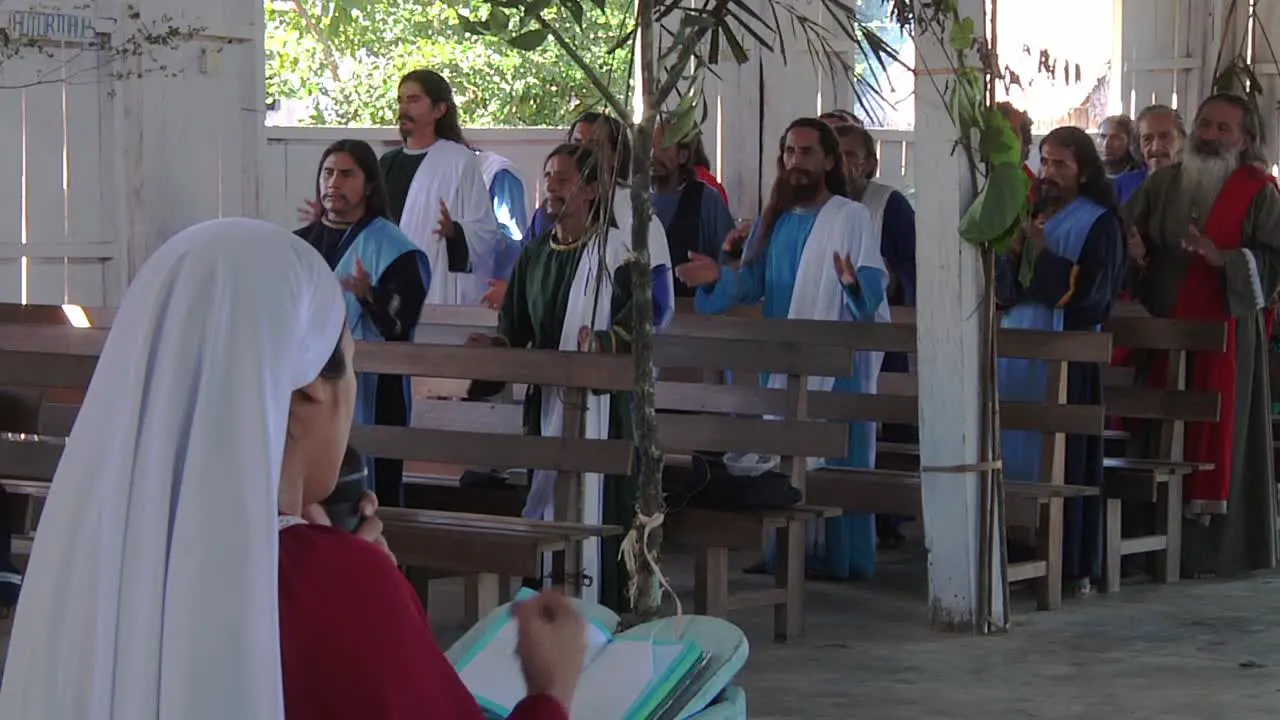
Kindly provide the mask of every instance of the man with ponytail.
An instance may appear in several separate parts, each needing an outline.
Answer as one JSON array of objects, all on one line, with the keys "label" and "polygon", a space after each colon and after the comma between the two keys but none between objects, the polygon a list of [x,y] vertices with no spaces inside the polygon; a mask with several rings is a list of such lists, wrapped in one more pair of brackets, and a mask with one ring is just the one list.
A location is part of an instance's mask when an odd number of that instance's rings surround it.
[{"label": "man with ponytail", "polygon": [[[693,251],[675,273],[687,285],[700,288],[694,300],[698,313],[722,313],[735,305],[763,301],[765,317],[887,323],[889,315],[886,293],[888,277],[880,250],[880,239],[867,208],[847,197],[847,184],[837,134],[823,121],[814,117],[794,120],[779,141],[776,178],[768,205],[750,233],[732,233],[722,249],[730,256],[744,256],[737,268]],[[874,570],[875,546],[874,515],[852,514],[826,520],[825,531],[810,540],[809,567],[821,575],[839,579],[872,577]],[[859,352],[846,378],[810,378],[809,390],[875,394],[883,353]],[[858,468],[874,467],[876,423],[849,423],[849,455],[827,460],[830,465]],[[769,380],[769,387],[785,388],[786,377],[774,374]]]}]

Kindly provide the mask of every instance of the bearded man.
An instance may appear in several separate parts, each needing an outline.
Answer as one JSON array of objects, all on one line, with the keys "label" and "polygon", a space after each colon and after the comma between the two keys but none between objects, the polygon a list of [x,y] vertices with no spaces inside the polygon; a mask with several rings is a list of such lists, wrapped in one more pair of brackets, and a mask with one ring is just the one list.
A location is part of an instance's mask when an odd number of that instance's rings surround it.
[{"label": "bearded man", "polygon": [[[689,286],[700,288],[694,299],[698,313],[719,314],[736,305],[763,301],[764,317],[837,321],[888,322],[889,314],[886,293],[888,278],[881,255],[879,238],[866,207],[848,198],[839,143],[835,132],[819,118],[803,118],[793,121],[779,141],[776,178],[768,205],[747,238],[744,233],[732,233],[723,248],[732,256],[745,240],[745,254],[737,267],[698,253],[690,253],[690,261],[676,267],[676,275]],[[875,560],[874,515],[851,514],[825,520],[825,535],[812,539],[807,567],[826,577],[868,579],[873,575]],[[875,394],[883,353],[858,352],[849,377],[809,379],[809,390]],[[849,455],[831,459],[831,465],[862,468],[875,466],[875,422],[849,422]],[[786,377],[774,374],[769,381],[770,388],[785,388]]]},{"label": "bearded man", "polygon": [[[1085,132],[1075,127],[1059,127],[1045,136],[1040,145],[1041,161],[1037,192],[1037,213],[1023,230],[1010,253],[998,262],[996,298],[1005,309],[1000,327],[1052,331],[1095,331],[1107,319],[1124,277],[1125,261],[1122,227],[1113,192],[1096,147]],[[1063,570],[1065,584],[1084,595],[1102,576],[1103,514],[1098,498],[1069,499],[1064,505]],[[1002,358],[998,361],[999,397],[1012,401],[1043,402],[1047,392],[1048,364],[1041,360]],[[1001,438],[1007,475],[1014,480],[1041,481],[1043,434],[1037,431],[1004,430]],[[1066,442],[1065,479],[1068,484],[1099,487],[1103,476],[1102,438],[1070,435]],[[1101,369],[1097,363],[1069,363],[1067,401],[1073,404],[1100,404],[1102,392]]]},{"label": "bearded man", "polygon": [[[1225,322],[1228,330],[1226,351],[1191,353],[1188,374],[1189,389],[1220,393],[1220,418],[1218,423],[1189,423],[1186,428],[1185,459],[1214,464],[1213,470],[1190,474],[1183,484],[1187,518],[1184,523],[1182,575],[1195,577],[1226,575],[1276,566],[1276,494],[1271,443],[1266,306],[1280,285],[1280,198],[1273,178],[1259,167],[1263,137],[1260,120],[1247,99],[1233,94],[1216,94],[1198,107],[1189,146],[1184,149],[1182,163],[1155,172],[1125,205],[1125,213],[1140,235],[1138,299],[1156,317]],[[1163,366],[1152,366],[1149,381],[1164,386]]]}]

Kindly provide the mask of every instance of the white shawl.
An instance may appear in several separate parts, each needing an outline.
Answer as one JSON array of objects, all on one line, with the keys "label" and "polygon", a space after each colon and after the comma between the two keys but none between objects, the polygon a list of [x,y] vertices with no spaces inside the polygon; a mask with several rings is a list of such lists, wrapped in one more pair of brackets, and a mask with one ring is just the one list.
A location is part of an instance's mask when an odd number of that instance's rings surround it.
[{"label": "white shawl", "polygon": [[[559,347],[563,351],[577,352],[579,328],[586,326],[598,331],[606,331],[612,326],[612,279],[616,270],[631,258],[630,230],[610,229],[603,249],[605,277],[600,277],[601,242],[594,242],[584,251],[571,286]],[[522,516],[532,519],[554,520],[555,482],[557,472],[536,469]],[[562,434],[564,418],[563,388],[543,386],[541,390],[541,435],[553,437]],[[609,436],[610,395],[588,393],[583,437],[590,439],[603,439]],[[603,476],[599,474],[583,474],[583,523],[602,524]],[[584,589],[584,597],[593,601],[598,599],[601,564],[599,539],[584,543],[583,558],[584,569],[596,582]]]},{"label": "white shawl", "polygon": [[0,696],[0,717],[28,720],[210,720],[283,718],[278,592],[278,486],[292,391],[314,380],[336,346],[346,316],[335,276],[317,252],[287,231],[261,221],[237,218],[208,222],[181,232],[154,252],[131,285],[117,315],[51,487],[19,603]]},{"label": "white shawl", "polygon": [[[651,267],[667,266],[667,274],[664,298],[654,297],[655,302],[664,302],[668,312],[655,323],[655,329],[660,330],[668,326],[674,315],[674,300],[673,265],[668,240],[662,223],[651,213],[648,235],[648,241]],[[630,187],[616,185],[612,200],[612,212],[621,232],[625,235],[627,247],[631,248],[631,238],[634,216],[634,208],[630,194]]]},{"label": "white shawl", "polygon": [[[401,230],[427,254],[433,272],[426,302],[432,304],[477,305],[488,288],[487,283],[494,275],[496,260],[504,244],[478,158],[474,151],[458,143],[441,139],[430,146],[411,183],[400,222]],[[471,273],[448,273],[446,244],[438,234],[441,200],[443,200],[453,220],[461,225],[465,233],[470,254]]]},{"label": "white shawl", "polygon": [[520,178],[518,171],[509,159],[490,151],[482,151],[477,154],[481,167],[482,178],[486,188],[491,188],[493,181],[499,173],[505,170]]},{"label": "white shawl", "polygon": [[[851,315],[845,305],[844,290],[834,268],[833,257],[835,253],[851,258],[856,269],[873,268],[885,272],[884,262],[880,254],[879,236],[874,230],[870,213],[864,205],[840,196],[834,196],[820,210],[808,237],[800,261],[788,315],[792,319],[830,320],[852,320]],[[875,393],[883,352],[858,351],[856,368],[861,387],[866,392]],[[813,377],[808,380],[810,391],[831,391],[836,379],[829,377]],[[876,310],[875,322],[890,322],[889,305],[884,300]],[[769,387],[782,388],[786,386],[786,375],[775,374],[770,379]]]},{"label": "white shawl", "polygon": [[877,240],[883,236],[883,221],[888,199],[894,191],[893,187],[874,181],[869,181],[861,201],[871,214],[871,225]]}]

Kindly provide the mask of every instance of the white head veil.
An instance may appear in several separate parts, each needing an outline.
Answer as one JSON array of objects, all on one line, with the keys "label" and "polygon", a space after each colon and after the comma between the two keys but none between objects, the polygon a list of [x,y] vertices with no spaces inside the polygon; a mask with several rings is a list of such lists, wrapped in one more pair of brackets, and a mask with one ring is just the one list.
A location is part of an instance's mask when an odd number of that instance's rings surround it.
[{"label": "white head veil", "polygon": [[207,222],[179,233],[151,257],[131,285],[119,311],[51,487],[22,592],[0,694],[0,717],[27,720],[257,720],[283,717],[279,639],[277,493],[292,391],[314,380],[334,350],[346,315],[336,278],[318,253],[282,228],[252,219],[230,219]]}]

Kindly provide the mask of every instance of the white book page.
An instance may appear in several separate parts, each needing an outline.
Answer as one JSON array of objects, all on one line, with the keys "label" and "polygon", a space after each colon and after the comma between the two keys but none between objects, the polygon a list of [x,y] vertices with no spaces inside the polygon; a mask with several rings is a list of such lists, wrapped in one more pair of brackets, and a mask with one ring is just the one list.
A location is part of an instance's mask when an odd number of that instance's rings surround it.
[{"label": "white book page", "polygon": [[658,646],[648,642],[621,641],[609,644],[585,670],[575,694],[570,714],[572,720],[624,720],[627,712],[642,696],[655,677],[660,677],[685,651],[680,645]]},{"label": "white book page", "polygon": [[[506,621],[490,641],[459,673],[461,679],[473,696],[486,698],[509,711],[527,695],[527,687],[516,650],[518,638],[518,623],[513,619]],[[609,644],[611,637],[597,625],[587,622],[585,634],[587,650],[584,660],[584,669],[590,665]]]}]

